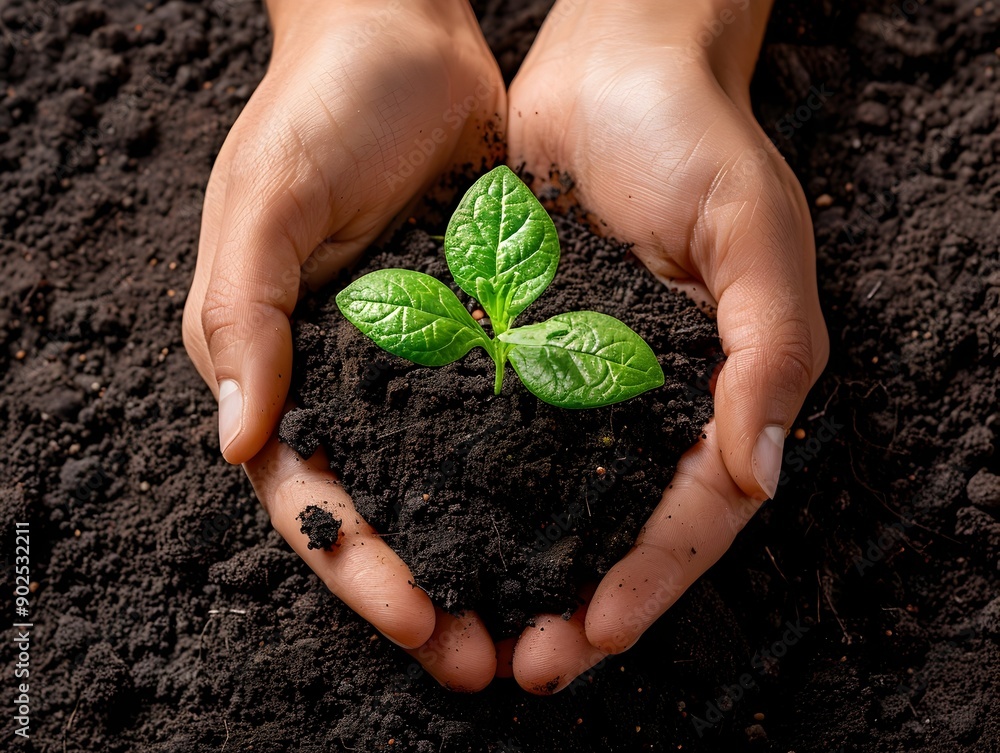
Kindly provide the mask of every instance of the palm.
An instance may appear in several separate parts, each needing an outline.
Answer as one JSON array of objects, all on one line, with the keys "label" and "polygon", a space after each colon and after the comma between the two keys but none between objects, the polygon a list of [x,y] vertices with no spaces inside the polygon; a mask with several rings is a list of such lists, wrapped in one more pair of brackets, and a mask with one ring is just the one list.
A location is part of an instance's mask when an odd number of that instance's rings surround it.
[{"label": "palm", "polygon": [[544,29],[510,90],[510,160],[544,182],[552,169],[570,174],[574,185],[573,197],[613,236],[633,244],[637,254],[658,277],[698,291],[700,299],[715,304],[715,250],[750,232],[757,236],[768,223],[783,233],[810,236],[808,210],[796,179],[752,117],[725,93],[707,67],[693,63],[686,50],[659,46],[624,45],[612,27],[607,37],[583,40],[568,21]]},{"label": "palm", "polygon": [[302,267],[308,283],[322,283],[369,246],[388,224],[452,165],[474,164],[490,159],[482,130],[497,122],[505,108],[503,83],[489,53],[455,43],[445,56],[421,34],[397,39],[385,31],[358,50],[371,25],[341,24],[310,49],[296,52],[293,62],[276,61],[234,127],[213,170],[203,227],[203,241],[222,230],[224,202],[211,200],[215,193],[259,189],[262,167],[281,166],[264,179],[283,183],[286,206],[278,208],[287,232],[301,236],[313,259]]}]

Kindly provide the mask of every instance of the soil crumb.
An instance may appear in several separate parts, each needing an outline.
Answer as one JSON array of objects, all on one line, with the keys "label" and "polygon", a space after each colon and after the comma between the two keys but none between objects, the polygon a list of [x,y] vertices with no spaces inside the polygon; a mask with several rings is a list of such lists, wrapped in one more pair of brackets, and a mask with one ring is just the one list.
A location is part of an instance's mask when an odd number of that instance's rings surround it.
[{"label": "soil crumb", "polygon": [[296,518],[302,522],[301,532],[309,538],[308,548],[330,551],[337,545],[342,522],[327,510],[315,505],[309,505]]}]

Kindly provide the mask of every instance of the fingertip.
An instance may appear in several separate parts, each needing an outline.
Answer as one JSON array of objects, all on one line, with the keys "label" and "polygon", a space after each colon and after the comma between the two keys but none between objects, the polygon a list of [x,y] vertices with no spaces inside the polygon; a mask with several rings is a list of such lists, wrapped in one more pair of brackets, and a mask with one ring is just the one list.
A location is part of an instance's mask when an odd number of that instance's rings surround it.
[{"label": "fingertip", "polygon": [[396,645],[406,650],[416,649],[428,642],[435,632],[436,620],[435,607],[427,595],[419,589],[414,588],[415,594],[404,604],[393,605],[387,602],[385,612],[370,620],[377,625],[384,636]]},{"label": "fingertip", "polygon": [[535,695],[552,695],[571,685],[576,678],[603,660],[607,654],[589,643],[583,625],[585,614],[575,614],[571,620],[565,620],[559,615],[545,615],[537,617],[535,625],[524,630],[515,647],[512,665],[514,676],[521,688]]},{"label": "fingertip", "polygon": [[588,642],[597,649],[608,655],[615,655],[625,652],[635,644],[641,634],[634,630],[627,630],[619,619],[604,611],[601,603],[597,602],[596,607],[597,611],[592,611],[585,624],[585,632]]},{"label": "fingertip", "polygon": [[609,654],[620,654],[630,649],[650,626],[677,600],[687,587],[690,578],[677,563],[675,558],[659,548],[639,543],[630,553],[612,568],[599,585],[587,613],[585,624],[586,637],[590,644]]},{"label": "fingertip", "polygon": [[484,624],[475,612],[467,612],[457,615],[451,615],[438,608],[432,608],[436,617],[432,633],[423,644],[406,652],[417,659],[428,673],[442,686],[455,692],[472,693],[481,691],[491,683],[497,671],[497,651]]}]

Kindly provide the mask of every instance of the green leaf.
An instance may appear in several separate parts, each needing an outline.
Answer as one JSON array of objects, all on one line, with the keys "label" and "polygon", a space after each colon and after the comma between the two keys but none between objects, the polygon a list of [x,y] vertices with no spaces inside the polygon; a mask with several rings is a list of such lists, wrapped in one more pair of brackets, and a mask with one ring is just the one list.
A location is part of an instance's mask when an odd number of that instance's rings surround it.
[{"label": "green leaf", "polygon": [[560,255],[556,229],[549,215],[526,185],[507,166],[500,166],[478,179],[462,199],[447,228],[444,245],[447,263],[458,285],[467,293],[479,301],[498,332],[506,329],[510,322],[541,294],[554,278]]},{"label": "green leaf", "polygon": [[637,333],[615,318],[591,310],[558,315],[542,323],[516,328],[498,336],[501,341],[514,346],[509,358],[525,387],[543,401],[563,408],[594,408],[625,400],[664,384],[664,375],[652,349]]},{"label": "green leaf", "polygon": [[440,281],[428,275],[410,270],[384,269],[365,275],[344,288],[336,297],[337,304],[344,316],[384,350],[425,366],[441,366],[459,359],[475,346],[489,347],[489,339],[451,290]]}]

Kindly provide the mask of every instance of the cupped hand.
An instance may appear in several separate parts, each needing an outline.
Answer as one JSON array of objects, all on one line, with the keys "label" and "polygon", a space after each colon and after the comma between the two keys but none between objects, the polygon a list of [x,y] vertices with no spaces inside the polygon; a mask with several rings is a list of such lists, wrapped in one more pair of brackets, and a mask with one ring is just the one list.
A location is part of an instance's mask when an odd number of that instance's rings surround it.
[{"label": "cupped hand", "polygon": [[554,692],[608,654],[624,651],[702,574],[719,559],[760,504],[777,492],[785,436],[828,357],[828,341],[817,293],[813,234],[807,204],[796,178],[753,117],[747,92],[769,7],[753,0],[643,0],[633,3],[608,3],[597,0],[558,0],[509,92],[508,158],[544,184],[551,176],[570,175],[573,198],[597,219],[608,234],[633,244],[634,252],[663,283],[685,291],[716,314],[726,360],[714,389],[715,416],[704,437],[680,462],[675,478],[628,555],[604,577],[587,605],[569,621],[545,615],[522,635],[514,652],[513,671],[522,686],[535,692]]},{"label": "cupped hand", "polygon": [[[302,0],[271,1],[274,46],[269,70],[227,137],[213,169],[206,193],[196,272],[184,311],[183,339],[194,364],[219,401],[220,446],[227,461],[244,465],[276,529],[338,596],[392,640],[413,651],[431,674],[452,689],[477,690],[492,680],[496,660],[492,642],[476,616],[449,617],[434,608],[426,594],[414,586],[408,568],[357,513],[320,454],[303,461],[273,436],[287,399],[292,365],[291,314],[302,286],[320,285],[354,260],[452,166],[491,163],[489,128],[502,134],[506,103],[502,78],[466,0],[357,0],[332,4]],[[340,543],[330,551],[309,548],[296,518],[309,503],[327,507],[343,520]]]}]

